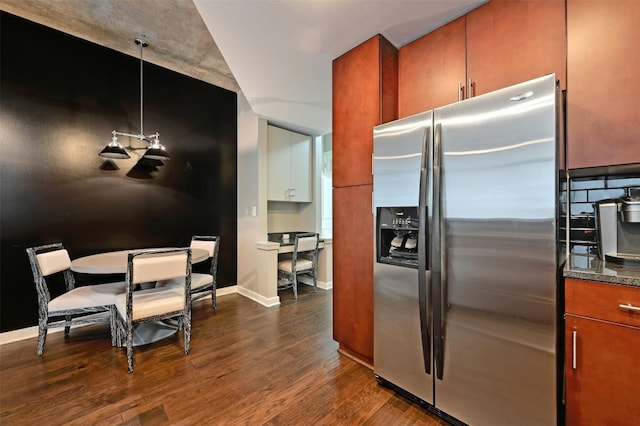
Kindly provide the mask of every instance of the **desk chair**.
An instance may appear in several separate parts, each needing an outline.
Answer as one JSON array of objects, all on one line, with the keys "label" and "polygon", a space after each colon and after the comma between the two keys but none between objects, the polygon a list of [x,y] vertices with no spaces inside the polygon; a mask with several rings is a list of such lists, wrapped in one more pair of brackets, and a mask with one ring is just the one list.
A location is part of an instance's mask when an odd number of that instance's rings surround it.
[{"label": "desk chair", "polygon": [[[126,346],[128,366],[128,371],[133,373],[133,334],[135,324],[173,318],[178,318],[178,329],[183,328],[184,332],[184,350],[187,355],[190,350],[191,310],[191,248],[179,248],[177,249],[161,249],[137,250],[129,253],[126,277],[126,292],[116,297],[115,305],[116,309],[116,328],[120,344]],[[150,282],[175,279],[182,278],[183,286],[160,287],[134,291],[137,285]]]},{"label": "desk chair", "polygon": [[278,290],[293,288],[294,298],[298,298],[298,276],[302,274],[307,274],[312,276],[314,289],[317,293],[317,265],[319,237],[318,233],[300,233],[295,236],[294,248],[291,259],[282,260],[278,262],[278,275],[284,279],[284,283],[278,282]]},{"label": "desk chair", "polygon": [[[70,327],[74,325],[111,322],[111,329],[112,345],[117,345],[116,334],[112,319],[115,315],[114,305],[116,296],[125,292],[125,282],[119,282],[75,287],[75,281],[68,252],[60,242],[26,249],[32,270],[38,298],[38,314],[39,312],[37,354],[42,355],[49,327],[65,327],[65,337],[69,336]],[[50,286],[46,278],[59,273],[63,274],[65,285],[65,291],[58,296],[51,297]]]}]

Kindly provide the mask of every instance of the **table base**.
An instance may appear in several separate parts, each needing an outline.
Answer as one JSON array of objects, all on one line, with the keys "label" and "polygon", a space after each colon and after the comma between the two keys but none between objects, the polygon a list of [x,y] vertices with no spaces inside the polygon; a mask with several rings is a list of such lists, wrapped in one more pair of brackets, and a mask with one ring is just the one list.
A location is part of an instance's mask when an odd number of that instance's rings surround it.
[{"label": "table base", "polygon": [[165,320],[163,322],[162,320],[138,324],[134,327],[133,336],[133,346],[142,346],[170,337],[178,332],[177,322]]}]

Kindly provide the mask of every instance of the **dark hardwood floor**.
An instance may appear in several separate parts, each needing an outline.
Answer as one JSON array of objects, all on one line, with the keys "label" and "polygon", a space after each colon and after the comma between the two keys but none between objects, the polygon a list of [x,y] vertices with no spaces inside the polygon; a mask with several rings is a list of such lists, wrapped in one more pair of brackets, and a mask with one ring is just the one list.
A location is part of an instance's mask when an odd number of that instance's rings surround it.
[{"label": "dark hardwood floor", "polygon": [[0,346],[0,425],[57,425],[61,424],[154,425],[174,424],[191,425],[317,425],[442,425],[446,424],[418,406],[377,384],[371,370],[337,352],[337,345],[332,339],[332,293],[319,289],[317,294],[303,286],[297,302],[285,291],[280,307],[266,308],[237,294],[218,297],[218,310],[215,314],[202,301],[194,306],[191,353],[184,356],[181,335],[134,350],[135,372],[128,374],[124,349],[111,347],[107,328],[101,325],[72,330],[66,342],[62,333],[49,334],[43,356],[36,356],[36,338]]}]

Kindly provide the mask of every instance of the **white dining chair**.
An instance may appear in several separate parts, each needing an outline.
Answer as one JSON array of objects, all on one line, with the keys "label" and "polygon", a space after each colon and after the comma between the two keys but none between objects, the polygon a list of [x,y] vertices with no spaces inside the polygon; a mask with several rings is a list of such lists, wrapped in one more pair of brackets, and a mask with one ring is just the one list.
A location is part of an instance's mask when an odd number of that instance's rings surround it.
[{"label": "white dining chair", "polygon": [[[190,350],[191,310],[191,248],[176,248],[174,249],[156,249],[131,251],[128,256],[125,293],[117,296],[115,301],[116,311],[116,329],[120,344],[126,347],[128,371],[133,373],[133,341],[134,327],[142,323],[170,319],[177,319],[177,328],[184,330],[184,351],[187,355]],[[140,284],[176,279],[182,279],[182,285],[156,287],[142,290],[136,290]]]},{"label": "white dining chair", "polygon": [[298,298],[298,276],[302,274],[312,275],[314,291],[317,291],[317,266],[319,237],[319,233],[300,233],[295,236],[294,248],[291,258],[282,260],[278,262],[278,275],[283,279],[278,281],[278,290],[293,288],[294,298]]},{"label": "white dining chair", "polygon": [[[190,249],[202,249],[207,251],[209,255],[209,259],[207,261],[206,272],[192,272],[191,281],[191,288],[192,302],[206,297],[210,295],[212,309],[216,311],[217,270],[220,245],[220,236],[212,236],[194,235],[191,240]],[[183,278],[178,278],[162,284],[169,286],[182,285]],[[200,265],[195,266],[196,270]]]},{"label": "white dining chair", "polygon": [[220,236],[208,236],[196,235],[192,237],[190,248],[199,248],[207,250],[209,254],[208,273],[197,272],[192,274],[191,290],[192,296],[192,301],[198,300],[210,295],[212,303],[212,309],[216,311],[217,270],[220,245]]},{"label": "white dining chair", "polygon": [[[65,327],[65,337],[69,336],[71,326],[108,322],[111,324],[111,336],[113,346],[117,344],[116,334],[112,320],[115,315],[114,305],[116,296],[125,292],[125,282],[119,282],[80,286],[76,287],[74,275],[70,268],[71,262],[68,252],[60,242],[26,249],[29,259],[35,283],[38,300],[38,335],[37,354],[42,355],[49,327]],[[52,297],[47,278],[61,273],[64,278],[65,288],[63,293]]]}]

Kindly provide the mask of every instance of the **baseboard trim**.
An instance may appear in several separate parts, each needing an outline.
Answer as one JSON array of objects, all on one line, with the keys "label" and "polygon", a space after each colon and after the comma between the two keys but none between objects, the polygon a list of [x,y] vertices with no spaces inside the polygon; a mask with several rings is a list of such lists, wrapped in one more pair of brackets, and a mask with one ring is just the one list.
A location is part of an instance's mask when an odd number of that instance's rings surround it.
[{"label": "baseboard trim", "polygon": [[338,351],[341,355],[345,356],[362,365],[372,370],[374,369],[373,363],[365,360],[360,357],[354,353],[346,349],[340,345],[338,349]]},{"label": "baseboard trim", "polygon": [[324,282],[322,281],[318,281],[317,284],[318,288],[320,288],[324,290],[331,290],[333,287],[333,281]]},{"label": "baseboard trim", "polygon": [[247,289],[243,287],[237,287],[237,293],[264,306],[267,307],[271,307],[280,305],[280,298],[277,296],[272,298],[268,298],[261,295],[257,293]]}]

